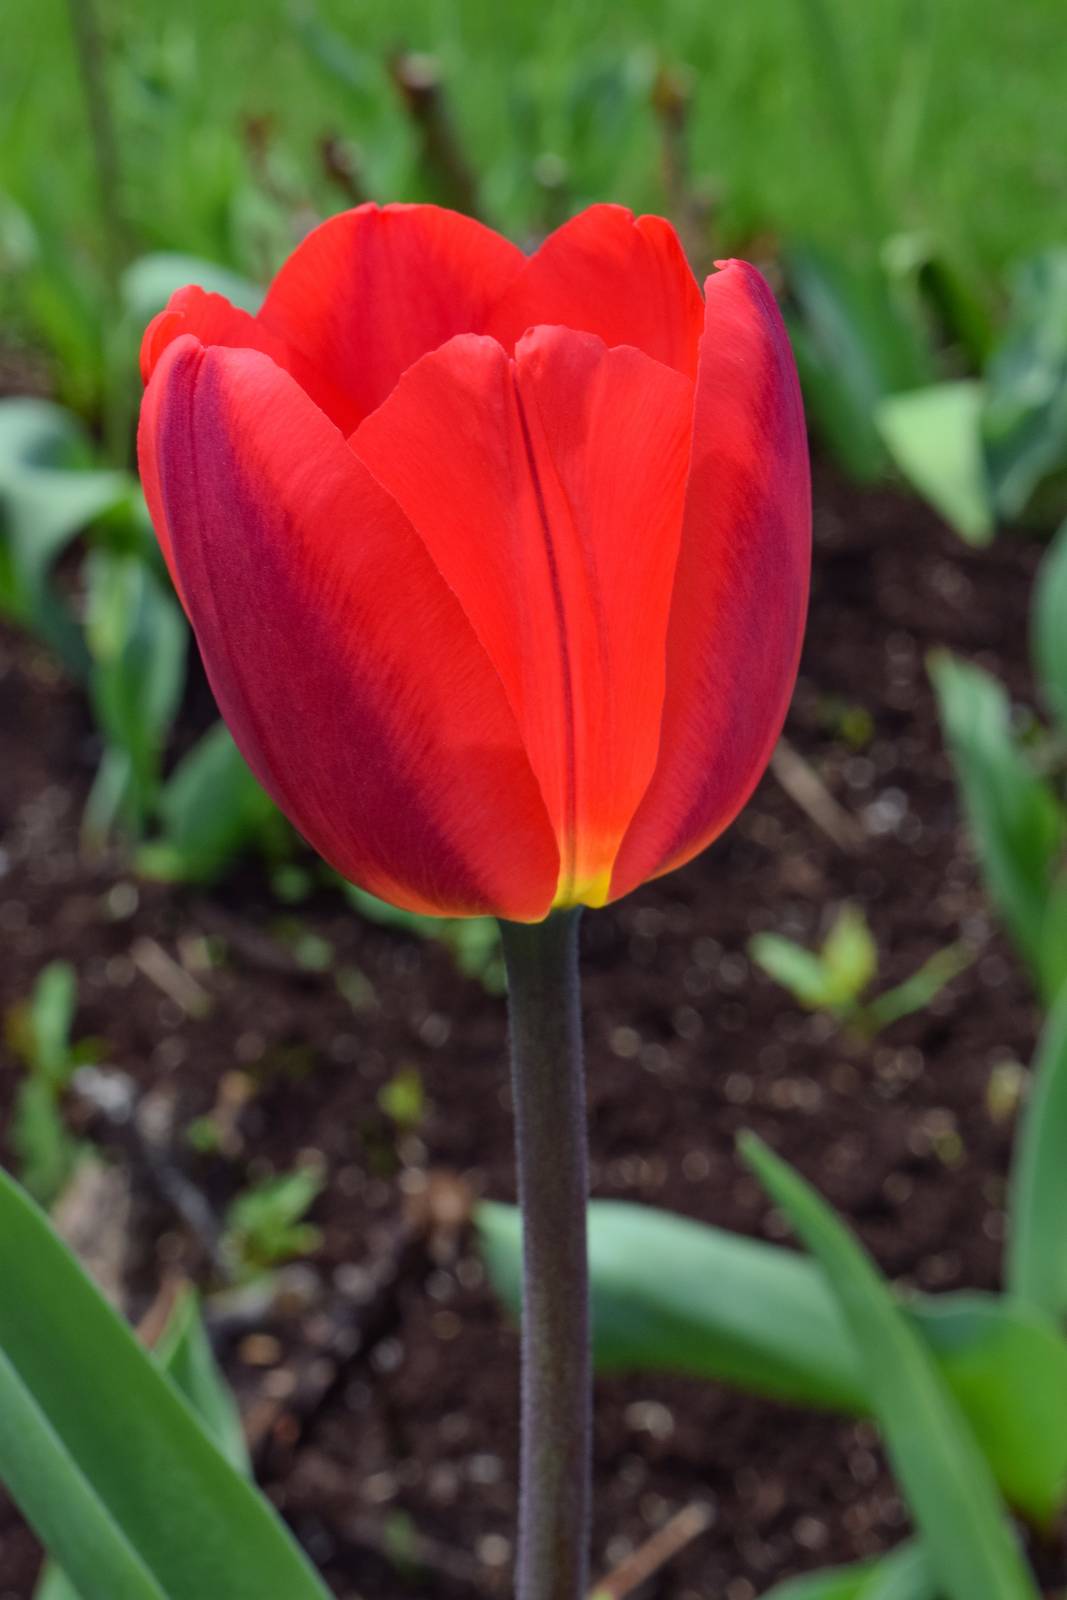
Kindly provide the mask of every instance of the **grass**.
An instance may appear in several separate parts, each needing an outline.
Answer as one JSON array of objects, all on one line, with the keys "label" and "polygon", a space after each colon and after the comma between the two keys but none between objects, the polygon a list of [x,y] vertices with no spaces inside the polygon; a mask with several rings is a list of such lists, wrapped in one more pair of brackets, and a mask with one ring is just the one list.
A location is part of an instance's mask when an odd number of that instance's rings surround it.
[{"label": "grass", "polygon": [[[1067,38],[1060,0],[937,0],[759,0],[514,0],[444,4],[437,0],[282,0],[186,0],[180,8],[154,0],[95,0],[107,37],[129,252],[166,247],[210,256],[262,277],[288,246],[297,196],[326,211],[347,203],[324,174],[317,142],[328,133],[354,141],[366,190],[379,199],[427,197],[416,138],[383,65],[398,46],[432,51],[441,62],[462,143],[479,175],[486,217],[522,238],[592,198],[612,198],[646,209],[664,208],[660,134],[649,101],[658,64],[692,69],[691,159],[694,179],[716,197],[719,247],[740,250],[765,231],[851,249],[883,217],[887,231],[930,230],[951,253],[994,275],[1017,254],[1062,237],[1067,139]],[[69,33],[69,0],[6,0],[0,102],[0,265],[9,269],[0,322],[54,323],[48,289],[27,292],[35,257],[67,274],[66,296],[90,295],[103,253],[90,142]],[[257,174],[242,120],[270,118],[267,174]],[[565,178],[560,188],[544,185],[546,155]]]}]

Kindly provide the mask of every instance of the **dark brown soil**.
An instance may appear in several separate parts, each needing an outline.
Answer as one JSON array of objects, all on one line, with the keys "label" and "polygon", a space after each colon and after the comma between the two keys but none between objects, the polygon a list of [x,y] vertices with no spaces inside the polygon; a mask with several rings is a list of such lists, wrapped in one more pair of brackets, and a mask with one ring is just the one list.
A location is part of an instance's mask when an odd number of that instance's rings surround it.
[{"label": "dark brown soil", "polygon": [[[314,1212],[324,1243],[283,1307],[230,1321],[221,1349],[256,1441],[260,1477],[336,1590],[350,1600],[455,1600],[507,1593],[515,1499],[517,1338],[488,1291],[471,1240],[441,1221],[458,1175],[477,1194],[513,1197],[503,1001],[457,975],[446,950],[358,920],[334,891],[319,889],[297,914],[368,987],[355,1009],[329,976],[300,969],[280,925],[292,917],[253,864],[215,892],[138,884],[121,863],[80,858],[77,825],[97,753],[83,704],[30,644],[0,633],[0,815],[2,834],[0,1008],[24,998],[43,963],[62,955],[79,970],[78,1032],[106,1040],[108,1062],[172,1099],[174,1145],[169,1157],[216,1209],[250,1178],[318,1151],[330,1177]],[[736,1131],[752,1126],[801,1168],[850,1219],[888,1273],[934,1291],[998,1285],[1010,1129],[988,1110],[989,1074],[1004,1059],[1029,1060],[1039,1019],[1025,974],[991,920],[975,875],[924,669],[925,651],[946,644],[995,668],[1027,700],[1026,611],[1037,549],[1005,537],[989,553],[970,552],[917,507],[887,492],[857,498],[824,474],[818,486],[815,584],[808,644],[787,735],[864,832],[859,853],[843,851],[767,776],[743,818],[701,861],[585,922],[583,937],[594,1192],[674,1209],[743,1232],[781,1238],[779,1223],[733,1155]],[[597,1384],[595,1567],[604,1571],[684,1505],[706,1502],[713,1522],[644,1593],[651,1600],[752,1600],[785,1574],[882,1551],[908,1527],[870,1425],[785,1409],[705,1383],[638,1377]],[[890,984],[962,934],[981,946],[977,961],[926,1013],[899,1023],[869,1047],[852,1043],[822,1017],[808,1017],[747,962],[746,940],[764,928],[813,942],[844,898],[866,909]],[[136,1165],[129,1311],[141,1313],[163,1275],[178,1265],[210,1279],[205,1249]],[[229,1156],[192,1154],[180,1130],[215,1105],[222,1082],[246,1095]],[[13,1512],[0,1511],[0,1600],[28,1600],[37,1556]],[[378,1104],[381,1087],[406,1066],[422,1074],[428,1109],[417,1131],[399,1138]],[[152,940],[210,996],[211,1015],[194,1017],[144,973],[142,940]],[[1047,1585],[1067,1582],[1063,1544],[1037,1554]],[[866,712],[874,733],[850,745],[840,714]],[[17,1070],[9,1055],[0,1070],[0,1108],[9,1110]]]}]

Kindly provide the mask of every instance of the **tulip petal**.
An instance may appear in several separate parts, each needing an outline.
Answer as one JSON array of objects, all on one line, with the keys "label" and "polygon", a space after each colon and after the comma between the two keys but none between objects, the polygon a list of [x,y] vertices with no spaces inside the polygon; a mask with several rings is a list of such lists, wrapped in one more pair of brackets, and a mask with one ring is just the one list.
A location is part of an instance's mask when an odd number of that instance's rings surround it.
[{"label": "tulip petal", "polygon": [[492,339],[462,336],[417,363],[353,437],[353,447],[408,515],[500,674],[559,841],[562,861],[557,903],[600,903],[607,894],[614,854],[655,767],[665,678],[666,629],[682,515],[693,397],[691,382],[632,348],[608,349],[598,338],[560,328],[537,328],[520,341],[514,361]]},{"label": "tulip petal", "polygon": [[268,332],[279,337],[347,401],[343,414],[330,413],[346,434],[383,401],[404,371],[421,356],[461,332],[482,331],[489,312],[523,267],[525,257],[516,246],[470,217],[430,205],[366,205],[334,217],[312,231],[283,266],[268,291],[258,320]]},{"label": "tulip petal", "polygon": [[344,875],[403,908],[442,914],[497,913],[516,920],[535,920],[547,913],[558,876],[558,852],[539,791],[498,678],[466,619],[400,509],[372,478],[334,427],[289,377],[259,352],[203,347],[187,336],[172,343],[153,376],[141,442],[146,474],[166,518],[181,589],[219,706],[253,771],[315,848]]},{"label": "tulip petal", "polygon": [[691,378],[695,375],[705,313],[701,293],[672,225],[656,216],[635,217],[626,207],[604,204],[588,208],[551,234],[526,264],[501,301],[485,329],[510,351],[527,328],[543,324],[557,324],[595,334],[610,346],[631,345]]},{"label": "tulip petal", "polygon": [[[203,345],[257,350],[271,357],[279,366],[289,371],[293,360],[284,342],[262,328],[254,316],[235,306],[223,296],[191,284],[174,292],[164,310],[155,316],[144,331],[140,352],[141,375],[146,388],[139,424],[139,441],[152,440],[158,424],[158,408],[164,389],[149,382],[157,366],[172,342],[191,334]],[[172,552],[172,544],[153,454],[140,445],[142,486],[160,546],[176,588],[181,592]]]},{"label": "tulip petal", "polygon": [[158,362],[169,344],[184,334],[193,334],[202,344],[254,349],[269,355],[281,366],[288,366],[289,353],[285,343],[262,327],[255,316],[235,306],[221,294],[206,291],[194,284],[178,290],[172,295],[166,307],[149,323],[142,340],[140,358],[142,381],[147,386]]},{"label": "tulip petal", "polygon": [[769,759],[784,720],[796,676],[806,610],[811,548],[810,480],[802,401],[788,338],[773,295],[760,274],[744,262],[729,262],[706,282],[706,323],[697,382],[691,466],[669,627],[667,681],[659,764],[621,849],[611,885],[612,899],[694,857],[726,827],[747,800]]},{"label": "tulip petal", "polygon": [[351,416],[351,403],[348,396],[334,385],[329,374],[318,371],[311,362],[262,324],[258,318],[231,304],[224,296],[191,285],[175,292],[164,311],[155,317],[146,330],[141,347],[141,368],[143,381],[147,385],[159,360],[170,343],[184,334],[192,334],[202,345],[257,350],[269,356],[282,369],[289,372],[326,414],[339,425]]}]

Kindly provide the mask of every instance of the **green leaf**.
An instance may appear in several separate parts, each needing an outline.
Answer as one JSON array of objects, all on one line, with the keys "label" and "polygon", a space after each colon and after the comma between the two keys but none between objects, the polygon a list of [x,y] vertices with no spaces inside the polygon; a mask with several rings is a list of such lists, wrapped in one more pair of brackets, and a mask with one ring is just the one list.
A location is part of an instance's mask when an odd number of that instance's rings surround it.
[{"label": "green leaf", "polygon": [[177,765],[163,787],[157,805],[162,833],[139,851],[138,866],[145,874],[171,881],[204,883],[214,881],[238,855],[263,836],[277,814],[272,802],[253,776],[223,722],[216,723]]},{"label": "green leaf", "polygon": [[945,240],[920,229],[897,234],[883,246],[883,257],[891,274],[907,284],[943,334],[943,341],[961,351],[969,368],[984,371],[994,344],[996,328],[988,281],[971,256],[954,248],[949,251]]},{"label": "green leaf", "polygon": [[118,1520],[114,1520],[41,1412],[4,1352],[0,1349],[0,1469],[5,1484],[48,1550],[61,1551],[65,1567],[79,1575],[80,1588],[88,1600],[168,1600],[167,1591],[157,1582]]},{"label": "green leaf", "polygon": [[[189,1402],[211,1436],[235,1468],[247,1476],[252,1475],[246,1444],[235,1401],[218,1368],[200,1316],[197,1296],[190,1286],[180,1289],[160,1339],[152,1353],[154,1361]],[[46,1562],[33,1600],[79,1600],[79,1596],[61,1569],[52,1562]]]},{"label": "green leaf", "polygon": [[293,13],[291,25],[295,36],[303,45],[312,59],[352,97],[363,97],[365,102],[373,104],[380,74],[380,62],[370,51],[356,49],[346,36],[326,26],[312,10],[298,10]]},{"label": "green leaf", "polygon": [[201,258],[174,252],[153,252],[137,258],[123,273],[121,287],[123,303],[130,320],[140,328],[165,307],[172,294],[184,286],[195,285],[208,292],[222,295],[234,305],[254,315],[263,300],[263,292],[258,286],[229,269]]},{"label": "green leaf", "polygon": [[762,1600],[937,1600],[937,1593],[925,1551],[919,1544],[905,1543],[887,1556],[844,1567],[819,1571],[788,1580],[768,1591]]},{"label": "green leaf", "polygon": [[995,530],[995,512],[987,478],[982,444],[981,421],[985,392],[981,382],[964,380],[937,384],[888,397],[879,402],[876,412],[877,425],[898,470],[965,540],[976,545],[988,544]]},{"label": "green leaf", "polygon": [[426,1098],[421,1074],[415,1067],[401,1068],[378,1092],[377,1100],[382,1111],[403,1131],[414,1130],[420,1125],[425,1114]]},{"label": "green leaf", "polygon": [[1037,1525],[1050,1530],[1067,1500],[1067,1339],[1055,1321],[1038,1307],[1004,1297],[966,1292],[923,1298],[904,1307],[910,1321],[921,1334],[992,1467],[1007,1499]]},{"label": "green leaf", "polygon": [[878,951],[863,912],[859,907],[846,903],[839,911],[821,950],[821,963],[828,977],[834,1005],[847,1007],[857,1002],[878,972]]},{"label": "green leaf", "polygon": [[1057,1000],[1045,1026],[1034,1067],[1032,1085],[1017,1140],[1011,1178],[1008,1213],[1009,1223],[1006,1266],[1007,1283],[1013,1293],[1061,1320],[1067,1319],[1067,986]]},{"label": "green leaf", "polygon": [[975,950],[965,943],[959,942],[934,954],[914,973],[898,985],[871,1000],[864,1008],[868,1024],[872,1031],[877,1032],[903,1017],[925,1009],[941,990],[975,961]]},{"label": "green leaf", "polygon": [[847,1567],[820,1570],[787,1580],[765,1593],[761,1600],[864,1600],[868,1580],[876,1571],[877,1563],[872,1561]]},{"label": "green leaf", "polygon": [[[847,1333],[813,1265],[796,1254],[664,1212],[620,1202],[602,1201],[589,1206],[589,1245],[595,1361],[598,1372],[655,1370],[725,1381],[770,1396],[828,1408],[859,1409],[863,1403],[862,1385]],[[493,1287],[517,1314],[521,1299],[521,1220],[516,1207],[483,1202],[474,1216]]]},{"label": "green leaf", "polygon": [[188,630],[172,593],[161,584],[150,567],[136,557],[96,549],[86,564],[87,594],[86,634],[93,662],[90,686],[96,718],[109,743],[127,755],[135,793],[135,823],[139,821],[152,795],[166,738],[177,709],[184,683]]},{"label": "green leaf", "polygon": [[1044,700],[1057,719],[1062,733],[1067,736],[1067,522],[1051,542],[1038,570],[1032,598],[1032,650],[1035,674]]},{"label": "green leaf", "polygon": [[236,1401],[219,1369],[203,1324],[197,1295],[191,1287],[185,1286],[180,1291],[162,1334],[152,1353],[157,1363],[189,1402],[213,1439],[233,1466],[245,1476],[251,1477],[251,1463]]},{"label": "green leaf", "polygon": [[875,421],[878,404],[896,390],[916,388],[930,380],[930,357],[913,323],[892,296],[885,274],[876,266],[856,267],[813,247],[805,246],[789,251],[786,263],[790,289],[798,311],[790,318],[790,330],[807,402],[814,420],[850,474],[866,480],[875,477],[885,466],[885,449]]},{"label": "green leaf", "polygon": [[1039,777],[1013,738],[1009,702],[1003,687],[990,675],[941,651],[930,658],[929,669],[938,700],[942,725],[989,890],[1016,943],[1031,968],[1046,999],[1053,998],[1067,973],[1067,943],[1048,939],[1049,916],[1057,916],[1055,871],[1067,831],[1067,818],[1051,787]]},{"label": "green leaf", "polygon": [[[822,1274],[814,1262],[793,1252],[665,1212],[619,1202],[593,1201],[588,1214],[595,1364],[599,1371],[669,1372],[733,1384],[749,1391],[809,1406],[863,1413],[871,1409],[860,1357]],[[1048,1525],[1067,1497],[1067,1340],[1035,1309],[996,1297],[967,1293],[910,1301],[906,1313],[929,1346],[948,1385],[963,1406],[1008,1498],[1037,1524]],[[515,1207],[483,1202],[474,1215],[492,1284],[517,1316],[521,1299],[521,1220]]]},{"label": "green leaf", "polygon": [[1007,1521],[991,1472],[959,1406],[944,1381],[921,1337],[903,1314],[870,1259],[815,1191],[753,1135],[744,1135],[740,1144],[745,1159],[821,1266],[863,1361],[869,1394],[892,1463],[918,1525],[932,1569],[947,1600],[1040,1600]]},{"label": "green leaf", "polygon": [[29,1020],[32,1039],[33,1065],[54,1087],[63,1087],[68,1079],[71,1056],[70,1036],[77,1004],[77,979],[73,967],[66,961],[53,961],[38,974],[29,1008]]},{"label": "green leaf", "polygon": [[18,1086],[11,1122],[11,1142],[17,1157],[20,1179],[35,1199],[47,1207],[54,1201],[70,1177],[81,1147],[69,1132],[60,1111],[59,1098],[79,1062],[69,1039],[77,1002],[77,978],[69,962],[54,961],[40,971],[29,1000],[8,1013],[7,1030],[11,1043],[26,1065],[26,1074]]},{"label": "green leaf", "polygon": [[0,554],[0,607],[52,646],[70,670],[80,677],[89,665],[78,624],[50,586],[50,571],[63,549],[79,533],[117,505],[132,503],[138,494],[136,481],[125,472],[97,468],[90,439],[78,420],[59,406],[38,399],[0,399]]},{"label": "green leaf", "polygon": [[925,1548],[917,1544],[907,1544],[879,1562],[860,1595],[859,1600],[939,1600],[939,1591]]},{"label": "green leaf", "polygon": [[186,623],[171,591],[139,556],[96,548],[86,561],[86,637],[91,654],[90,692],[95,718],[107,746],[83,819],[83,832],[90,845],[99,845],[117,821],[135,836],[141,832],[157,792],[163,751],[183,690],[189,636]]},{"label": "green leaf", "polygon": [[302,1219],[323,1188],[324,1176],[320,1166],[309,1163],[290,1172],[268,1177],[238,1194],[227,1210],[224,1247],[249,1274],[259,1272],[290,1258],[313,1252],[322,1240],[319,1230]]},{"label": "green leaf", "polygon": [[230,1600],[327,1600],[327,1592],[265,1499],[227,1462],[190,1409],[89,1280],[41,1214],[10,1179],[0,1172],[0,1454],[0,1478],[84,1600],[199,1600],[222,1593]]},{"label": "green leaf", "polygon": [[17,1157],[19,1177],[30,1194],[43,1206],[50,1207],[64,1188],[76,1165],[81,1147],[70,1133],[60,1112],[55,1087],[40,1075],[32,1074],[18,1086],[10,1129],[11,1143]]},{"label": "green leaf", "polygon": [[79,1596],[61,1569],[52,1562],[46,1560],[32,1600],[79,1600]]},{"label": "green leaf", "polygon": [[802,1005],[811,1010],[830,1009],[834,1003],[830,982],[821,957],[789,939],[772,933],[763,933],[752,936],[747,947],[752,960],[776,982],[786,989]]},{"label": "green leaf", "polygon": [[83,812],[81,828],[83,843],[90,852],[100,849],[128,811],[135,788],[135,778],[132,761],[128,752],[112,745],[103,750]]},{"label": "green leaf", "polygon": [[984,421],[986,453],[997,502],[1005,514],[1013,518],[1024,511],[1043,477],[1067,464],[1067,249],[1055,247],[1022,264],[1017,273],[1008,327],[987,368],[988,396]]},{"label": "green leaf", "polygon": [[750,956],[765,972],[789,991],[799,1003],[810,1009],[846,1014],[852,1011],[876,974],[878,966],[877,949],[862,910],[846,903],[840,909],[818,955],[788,939],[769,933],[753,936],[748,947]]}]

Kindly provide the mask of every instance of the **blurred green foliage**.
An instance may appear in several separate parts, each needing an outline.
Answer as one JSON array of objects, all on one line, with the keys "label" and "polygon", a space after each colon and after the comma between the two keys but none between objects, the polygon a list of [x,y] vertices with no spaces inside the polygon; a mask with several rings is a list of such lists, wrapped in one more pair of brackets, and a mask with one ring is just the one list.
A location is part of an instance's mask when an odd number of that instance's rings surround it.
[{"label": "blurred green foliage", "polygon": [[71,1033],[77,1006],[77,977],[68,962],[56,960],[41,970],[29,997],[9,1010],[5,1019],[6,1042],[21,1062],[25,1073],[18,1086],[11,1123],[11,1138],[22,1183],[43,1206],[51,1205],[60,1195],[82,1152],[82,1145],[69,1131],[62,1115],[61,1099],[78,1067],[96,1062],[101,1047],[94,1039],[73,1043]]},{"label": "blurred green foliage", "polygon": [[[95,0],[104,40],[120,182],[114,204],[128,260],[148,250],[192,252],[262,281],[310,218],[361,197],[463,199],[465,189],[442,196],[442,169],[425,160],[424,135],[387,65],[402,49],[434,54],[448,95],[447,115],[475,179],[474,199],[487,218],[523,240],[591,199],[616,199],[640,209],[668,210],[674,180],[656,74],[663,65],[680,75],[694,183],[712,209],[715,248],[728,252],[766,234],[811,240],[847,254],[896,232],[932,234],[947,259],[996,274],[1019,253],[1058,242],[1057,153],[1067,142],[1067,38],[1057,0],[1002,7],[989,0],[888,0],[879,7],[856,7],[845,0],[697,3],[687,0],[492,5],[370,1],[356,13],[337,0],[275,0],[270,6],[193,0],[184,8]],[[93,312],[104,292],[107,258],[84,102],[65,0],[8,0],[0,77],[0,252],[10,270],[0,322],[34,331],[58,354],[67,397],[83,403],[103,329]]]},{"label": "blurred green foliage", "polygon": [[251,1278],[291,1259],[314,1252],[322,1241],[319,1229],[303,1219],[325,1185],[325,1174],[319,1166],[307,1163],[285,1173],[270,1176],[251,1185],[236,1196],[227,1210],[222,1246],[240,1278]]},{"label": "blurred green foliage", "polygon": [[[266,6],[234,0],[223,9],[200,0],[183,7],[96,0],[115,57],[114,84],[124,184],[122,210],[145,244],[232,259],[250,161],[241,118],[269,115],[279,131],[283,172],[322,199],[330,193],[315,141],[329,131],[359,140],[367,186],[377,196],[418,198],[419,171],[414,133],[404,125],[382,62],[400,48],[434,52],[452,89],[459,132],[483,179],[484,204],[502,226],[521,234],[541,202],[538,159],[550,151],[566,164],[577,200],[611,197],[644,207],[663,200],[648,90],[660,55],[690,68],[699,80],[692,125],[693,146],[723,187],[723,223],[732,234],[765,224],[838,242],[856,226],[857,199],[840,175],[839,120],[826,92],[836,86],[806,6],[787,0],[756,7],[734,0],[710,8],[689,0],[519,4],[368,1],[355,12],[339,0],[275,0]],[[1055,238],[1053,153],[1067,141],[1067,109],[1057,88],[1067,73],[1067,40],[1056,0],[1034,0],[1010,9],[986,0],[889,0],[876,8],[823,0],[854,107],[855,136],[873,152],[869,164],[898,219],[944,227],[952,243],[991,266],[1008,261],[1024,237],[1033,247]],[[64,0],[8,0],[0,100],[7,108],[1,179],[16,203],[91,238],[93,177]]]},{"label": "blurred green foliage", "polygon": [[1067,591],[1067,524],[1063,525],[1044,557],[1035,584],[1032,618],[1033,671],[1042,702],[1051,716],[1047,725],[1029,713],[1017,714],[1005,687],[987,671],[946,651],[933,653],[929,665],[947,745],[987,889],[1029,969],[1043,1001],[1050,1006],[1067,983],[1067,655],[1063,644],[1064,596]]}]

